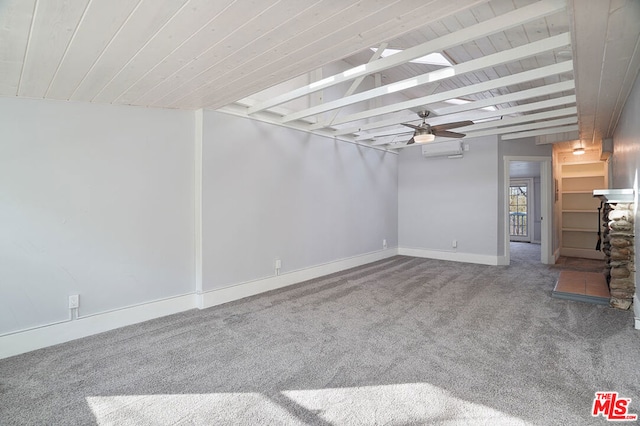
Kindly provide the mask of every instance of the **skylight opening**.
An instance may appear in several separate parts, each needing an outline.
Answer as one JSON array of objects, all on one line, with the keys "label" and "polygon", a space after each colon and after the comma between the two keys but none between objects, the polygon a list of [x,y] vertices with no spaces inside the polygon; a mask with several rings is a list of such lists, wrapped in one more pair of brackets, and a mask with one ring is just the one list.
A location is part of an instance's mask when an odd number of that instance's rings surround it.
[{"label": "skylight opening", "polygon": [[[439,66],[451,66],[453,65],[445,56],[438,52],[434,52],[425,56],[409,61],[415,63],[425,64]],[[381,57],[387,57],[397,53],[402,52],[402,50],[396,49],[391,49],[387,48],[381,53]],[[371,48],[372,52],[377,52],[378,48]]]},{"label": "skylight opening", "polygon": [[[456,105],[460,105],[464,104],[471,103],[471,101],[463,99],[458,98],[454,98],[452,99],[446,100],[443,102]],[[497,108],[494,106],[486,106],[488,107],[484,107],[480,108],[480,109],[488,111],[497,111]]]}]

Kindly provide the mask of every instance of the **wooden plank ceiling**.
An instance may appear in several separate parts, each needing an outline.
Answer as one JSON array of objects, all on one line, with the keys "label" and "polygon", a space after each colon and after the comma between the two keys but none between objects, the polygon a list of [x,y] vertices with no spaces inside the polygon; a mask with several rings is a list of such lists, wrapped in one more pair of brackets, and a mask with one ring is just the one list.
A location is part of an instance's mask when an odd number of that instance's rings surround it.
[{"label": "wooden plank ceiling", "polygon": [[[475,124],[458,129],[470,136],[500,134],[504,140],[536,135],[540,144],[579,138],[592,144],[611,135],[639,68],[640,4],[637,0],[601,0],[587,3],[577,0],[219,0],[0,0],[0,96],[187,109],[216,109],[362,143],[394,148],[402,147],[411,136],[400,123],[417,120],[416,111],[431,110],[428,122],[433,125],[469,119]],[[430,65],[413,61],[433,52],[442,54],[451,65]],[[388,57],[389,48],[400,51]]]}]

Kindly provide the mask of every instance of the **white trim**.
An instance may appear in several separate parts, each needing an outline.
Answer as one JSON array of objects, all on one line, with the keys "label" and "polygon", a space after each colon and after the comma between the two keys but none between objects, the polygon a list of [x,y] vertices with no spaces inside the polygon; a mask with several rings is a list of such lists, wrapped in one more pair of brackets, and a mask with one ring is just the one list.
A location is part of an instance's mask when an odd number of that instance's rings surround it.
[{"label": "white trim", "polygon": [[485,255],[469,253],[463,253],[455,251],[446,251],[417,248],[398,247],[398,254],[400,255],[433,259],[469,263],[491,265],[502,265],[504,261],[503,257],[499,256]]},{"label": "white trim", "polygon": [[633,304],[634,308],[634,328],[638,330],[640,330],[640,300],[637,293],[634,296]]},{"label": "white trim", "polygon": [[298,270],[285,273],[275,276],[254,280],[204,292],[197,294],[197,306],[202,309],[215,306],[284,287],[341,271],[398,255],[397,249],[393,248],[382,250],[339,260]]},{"label": "white trim", "polygon": [[204,113],[202,109],[194,111],[194,206],[195,212],[194,221],[195,261],[194,286],[196,293],[202,291],[203,285],[203,250],[202,227],[202,202],[203,198],[202,194],[203,182],[203,150],[204,128]]},{"label": "white trim", "polygon": [[604,260],[605,256],[603,252],[593,249],[577,248],[561,247],[559,250],[561,256],[572,257],[584,258],[598,260]]},{"label": "white trim", "polygon": [[122,327],[185,311],[196,308],[194,293],[169,298],[79,318],[74,320],[53,324],[5,335],[0,337],[0,359],[85,337]]}]

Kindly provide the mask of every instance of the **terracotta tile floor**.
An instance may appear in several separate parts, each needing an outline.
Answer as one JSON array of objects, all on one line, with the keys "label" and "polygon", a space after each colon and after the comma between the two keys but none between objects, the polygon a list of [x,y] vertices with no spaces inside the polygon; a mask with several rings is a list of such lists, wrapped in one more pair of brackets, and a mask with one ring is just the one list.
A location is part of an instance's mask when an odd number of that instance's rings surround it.
[{"label": "terracotta tile floor", "polygon": [[610,296],[605,277],[601,272],[590,272],[565,270],[560,272],[559,278],[553,292],[554,297],[566,299],[583,301],[593,303],[608,304]]}]

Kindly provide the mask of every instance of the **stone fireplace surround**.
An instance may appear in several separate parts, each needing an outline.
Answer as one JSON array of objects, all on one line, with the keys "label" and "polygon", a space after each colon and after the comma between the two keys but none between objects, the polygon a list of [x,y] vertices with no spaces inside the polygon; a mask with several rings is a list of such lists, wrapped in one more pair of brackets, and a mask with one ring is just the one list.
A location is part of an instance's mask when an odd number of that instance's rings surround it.
[{"label": "stone fireplace surround", "polygon": [[[634,305],[634,295],[637,305],[636,286],[634,222],[635,218],[634,193],[633,189],[611,189],[607,190],[594,190],[593,194],[604,202],[602,213],[603,228],[601,249],[605,255],[606,266],[604,273],[609,286],[611,296],[610,301],[610,306],[617,309],[628,310]],[[640,327],[638,315],[636,315],[635,324],[636,328]],[[635,306],[636,314],[639,308]]]}]

